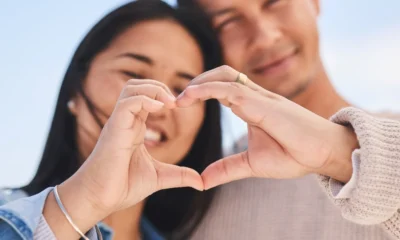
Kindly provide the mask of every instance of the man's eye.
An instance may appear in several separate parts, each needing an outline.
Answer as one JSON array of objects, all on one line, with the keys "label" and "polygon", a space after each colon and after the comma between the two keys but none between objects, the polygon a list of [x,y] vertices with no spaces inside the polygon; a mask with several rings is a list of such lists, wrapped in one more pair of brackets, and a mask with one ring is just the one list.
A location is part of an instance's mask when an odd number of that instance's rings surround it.
[{"label": "man's eye", "polygon": [[240,20],[240,16],[235,16],[237,17],[232,17],[224,21],[218,25],[217,26],[215,29],[217,32],[221,32],[222,31],[227,27],[232,24]]},{"label": "man's eye", "polygon": [[264,3],[264,7],[269,7],[274,4],[280,1],[281,0],[268,0]]},{"label": "man's eye", "polygon": [[141,75],[131,71],[122,71],[122,73],[130,78],[139,79],[144,79],[144,76]]}]

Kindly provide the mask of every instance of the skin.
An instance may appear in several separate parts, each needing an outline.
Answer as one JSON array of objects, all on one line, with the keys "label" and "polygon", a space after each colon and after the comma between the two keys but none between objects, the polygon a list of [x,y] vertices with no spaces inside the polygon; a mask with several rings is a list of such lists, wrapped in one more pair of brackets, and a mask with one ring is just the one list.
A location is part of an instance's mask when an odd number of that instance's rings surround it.
[{"label": "skin", "polygon": [[[127,81],[132,78],[149,79],[155,79],[167,86],[171,93],[175,96],[182,92],[193,78],[203,72],[202,54],[195,40],[180,26],[170,20],[159,20],[141,23],[129,29],[115,40],[109,48],[98,55],[93,61],[86,80],[84,88],[88,97],[101,112],[96,113],[101,116],[104,124],[111,114],[123,88]],[[200,103],[190,109],[168,110],[150,114],[147,120],[147,128],[163,132],[167,140],[160,143],[146,141],[149,152],[153,157],[163,162],[174,164],[178,163],[188,152],[200,128],[204,115],[204,103]],[[78,139],[80,150],[84,154],[83,159],[87,158],[93,149],[101,130],[90,113],[82,98],[79,96],[73,100],[78,104],[72,110],[79,124],[78,133]],[[137,86],[136,92],[141,88],[145,88],[153,82],[142,81],[143,86]],[[167,38],[163,37],[165,31],[170,31],[174,34]],[[192,124],[184,124],[188,122]],[[93,136],[90,142],[91,135]]]},{"label": "skin", "polygon": [[320,11],[320,2],[316,0],[295,1],[290,0],[198,0],[201,5],[211,17],[214,27],[219,33],[219,37],[223,47],[225,63],[233,68],[245,74],[258,85],[270,91],[288,98],[323,117],[327,118],[340,109],[349,105],[346,101],[339,96],[330,82],[321,60],[319,49],[319,36],[317,22]]},{"label": "skin", "polygon": [[224,105],[230,108],[232,112],[246,122],[248,126],[248,149],[241,153],[224,158],[210,165],[202,174],[205,190],[218,185],[237,180],[251,177],[284,179],[297,178],[311,173],[326,175],[346,183],[350,178],[351,168],[349,161],[353,150],[359,147],[356,136],[351,129],[334,123],[327,120],[291,101],[286,98],[266,90],[249,79],[243,84],[234,81],[239,73],[226,65],[203,74],[194,79],[189,86],[177,99],[177,107],[188,107],[200,100],[217,99]]},{"label": "skin", "polygon": [[286,97],[291,97],[297,94],[316,76],[319,52],[318,47],[319,42],[317,28],[317,19],[319,12],[319,2],[315,0],[300,1],[282,0],[251,0],[247,1],[239,0],[199,0],[212,17],[214,26],[218,33],[224,48],[224,57],[227,65],[247,74],[254,82],[266,89]]},{"label": "skin", "polygon": [[[298,1],[281,0],[275,1],[248,0],[199,0],[205,9],[211,13],[227,7],[235,10],[229,13],[239,16],[240,21],[231,27],[232,35],[219,35],[224,47],[224,55],[226,62],[234,68],[224,67],[216,69],[201,75],[191,82],[191,86],[184,91],[177,99],[167,93],[150,95],[150,99],[142,98],[138,108],[138,99],[128,100],[138,95],[121,94],[121,104],[117,104],[109,122],[104,129],[95,149],[78,173],[59,187],[65,205],[76,207],[67,210],[81,229],[87,230],[104,217],[134,205],[153,192],[160,189],[185,185],[201,190],[210,188],[227,182],[249,177],[278,178],[293,178],[312,173],[317,173],[329,176],[346,183],[351,175],[351,152],[359,146],[354,133],[348,128],[334,124],[325,119],[348,104],[338,95],[329,81],[318,52],[318,34],[316,24],[319,8],[318,0]],[[249,149],[245,152],[225,158],[209,166],[200,176],[192,171],[171,165],[164,165],[151,159],[140,143],[142,119],[150,112],[156,112],[166,107],[172,109],[190,107],[209,98],[216,98],[249,124]],[[59,212],[50,196],[44,212],[46,218],[58,236],[77,236]],[[106,182],[104,186],[97,183],[112,169],[117,173],[123,173],[131,163],[130,169],[141,169],[141,171],[120,176],[119,181]],[[234,69],[247,74],[251,80],[244,86],[233,82],[239,73]],[[128,142],[137,144],[129,153],[119,147]],[[145,185],[129,186],[135,176],[140,178]],[[116,155],[121,157],[121,166],[115,164],[120,161],[109,163]],[[260,73],[256,68],[274,62]],[[71,197],[72,186],[82,186]],[[134,126],[135,132],[119,126]],[[81,218],[83,212],[91,217]],[[118,147],[114,142],[122,143]],[[316,151],[303,150],[311,148]]]},{"label": "skin", "polygon": [[[84,87],[86,93],[96,107],[98,116],[105,125],[101,137],[101,131],[80,95],[76,96],[69,107],[78,124],[78,146],[83,158],[87,160],[75,175],[59,186],[59,194],[68,212],[82,231],[86,231],[101,219],[115,229],[115,239],[137,239],[139,235],[139,223],[143,205],[142,200],[155,191],[171,187],[190,186],[202,190],[203,186],[200,176],[195,171],[167,164],[177,164],[188,153],[203,122],[205,109],[205,105],[202,101],[189,108],[176,109],[174,101],[176,96],[184,90],[191,79],[203,71],[203,63],[199,46],[186,30],[171,20],[154,20],[143,22],[131,27],[113,41],[111,45],[93,60]],[[50,194],[45,206],[44,214],[51,228],[59,239],[72,239],[78,237],[69,225],[55,203],[53,194]],[[162,140],[147,137],[148,131],[162,132]],[[165,38],[164,32],[170,32],[169,38]],[[142,79],[127,81],[131,78]],[[158,79],[158,81],[146,79]]]},{"label": "skin", "polygon": [[[350,105],[336,92],[328,77],[322,62],[319,50],[319,36],[317,22],[320,11],[320,1],[314,0],[296,1],[292,0],[198,0],[200,4],[211,17],[214,27],[218,32],[223,48],[225,63],[248,76],[254,83],[271,92],[285,97],[324,118],[328,118],[341,109]],[[350,177],[352,172],[351,157],[348,153],[354,150],[354,144],[348,145],[346,140],[340,146],[336,146],[333,155],[348,156],[348,161],[337,165],[338,169],[329,169],[329,175],[335,176],[340,175],[339,180],[346,182]],[[355,134],[349,131],[349,138],[355,139]]]},{"label": "skin", "polygon": [[[147,96],[132,94],[130,90],[132,86],[137,84],[138,80],[130,81],[124,89],[107,124],[104,128],[93,152],[76,174],[60,186],[60,194],[66,208],[79,229],[86,231],[107,216],[135,205],[157,190],[175,187],[190,186],[199,190],[208,189],[218,185],[248,177],[275,178],[295,178],[311,173],[324,174],[347,182],[347,170],[352,148],[357,148],[358,143],[352,131],[345,127],[331,122],[287,99],[264,89],[250,80],[245,84],[234,82],[239,72],[227,66],[223,66],[200,75],[176,98],[165,89],[157,94]],[[145,124],[148,114],[159,111],[166,107],[172,109],[188,108],[210,98],[215,98],[228,107],[238,116],[248,123],[249,135],[249,148],[245,152],[224,158],[212,164],[200,175],[192,170],[156,161],[149,155],[143,143]],[[77,238],[78,236],[68,224],[50,194],[45,206],[44,215],[56,236]],[[348,145],[347,151],[340,148],[344,142]],[[111,173],[113,178],[105,180]],[[268,148],[264,147],[267,142]]]}]

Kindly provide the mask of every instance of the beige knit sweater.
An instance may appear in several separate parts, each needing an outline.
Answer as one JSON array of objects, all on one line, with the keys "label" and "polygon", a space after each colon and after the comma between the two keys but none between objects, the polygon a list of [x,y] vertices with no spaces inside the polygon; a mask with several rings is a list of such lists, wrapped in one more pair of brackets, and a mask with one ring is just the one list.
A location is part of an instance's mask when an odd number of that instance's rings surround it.
[{"label": "beige knit sweater", "polygon": [[[274,239],[281,240],[365,240],[400,239],[400,122],[372,117],[360,110],[347,107],[332,117],[332,121],[340,124],[353,126],[359,140],[360,146],[359,152],[360,164],[356,179],[355,188],[348,199],[334,199],[328,177],[322,176],[308,176],[294,180],[250,179],[234,182],[220,187],[208,213],[192,237],[195,240],[249,239],[254,240]],[[323,186],[322,192],[319,185]]]}]

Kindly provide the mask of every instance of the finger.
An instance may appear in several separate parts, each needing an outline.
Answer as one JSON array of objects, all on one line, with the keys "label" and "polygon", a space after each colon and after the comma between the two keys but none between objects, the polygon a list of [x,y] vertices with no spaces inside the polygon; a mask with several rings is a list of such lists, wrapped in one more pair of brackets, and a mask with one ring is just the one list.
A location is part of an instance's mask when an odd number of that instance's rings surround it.
[{"label": "finger", "polygon": [[259,126],[266,123],[264,121],[267,117],[268,111],[270,107],[276,106],[274,98],[266,97],[238,83],[214,82],[205,83],[187,88],[182,96],[177,99],[176,105],[179,107],[189,107],[198,101],[204,101],[212,98],[219,100],[220,103],[230,108],[233,113],[247,123],[255,126]]},{"label": "finger", "polygon": [[153,161],[157,172],[158,180],[158,189],[180,188],[183,187],[191,187],[200,191],[204,190],[203,182],[201,176],[195,170],[185,167],[178,166],[164,163],[157,161]]},{"label": "finger", "polygon": [[[159,111],[163,108],[164,104],[161,102],[144,95],[138,96],[133,96],[119,100],[117,103],[113,113],[110,118],[111,122],[114,124],[118,124],[118,127],[126,129],[128,128],[132,128],[134,121],[135,117],[142,111],[151,113]],[[144,121],[146,119],[141,119]]]},{"label": "finger", "polygon": [[245,99],[252,96],[252,92],[241,84],[232,82],[210,82],[188,87],[178,98],[176,103],[178,107],[186,107],[190,106],[200,100],[203,101],[210,99],[217,99],[221,101],[224,101],[226,105],[237,105],[241,103]]},{"label": "finger", "polygon": [[225,65],[225,66],[218,67],[214,69],[208,71],[201,74],[192,80],[189,84],[189,86],[203,84],[201,83],[212,82],[234,82],[238,76],[239,72],[234,69],[230,67]]},{"label": "finger", "polygon": [[121,94],[120,99],[121,99],[133,96],[138,96],[143,95],[161,102],[164,103],[166,107],[171,108],[175,107],[175,97],[171,95],[163,88],[162,87],[151,84],[143,84],[141,85],[129,85],[125,87]]},{"label": "finger", "polygon": [[168,86],[161,82],[156,80],[146,79],[132,79],[127,82],[127,85],[138,85],[149,84],[158,86],[162,88],[168,93],[172,96],[174,96],[174,95],[170,90]]},{"label": "finger", "polygon": [[205,169],[201,175],[204,183],[204,189],[207,190],[216,186],[237,180],[247,178],[255,176],[254,175],[248,160],[248,151],[230,156],[222,159],[210,165]]},{"label": "finger", "polygon": [[[169,94],[165,89],[169,89],[165,85],[156,81],[152,80],[144,80],[140,85],[136,85],[132,84],[126,86],[121,95],[121,98],[132,96],[140,95],[144,95],[164,103],[166,108],[171,109],[176,107],[175,101],[175,97]],[[138,118],[139,116],[145,122],[149,113],[144,110],[137,114]],[[134,81],[131,82],[135,83]],[[147,82],[149,83],[142,83]],[[136,80],[139,81],[141,80]]]},{"label": "finger", "polygon": [[[189,86],[195,85],[199,85],[208,82],[235,82],[237,79],[240,72],[230,67],[225,65],[211,70],[204,73],[200,75],[195,78],[190,82]],[[263,94],[265,94],[269,93],[269,92],[260,86],[256,84],[248,78],[245,76],[247,79],[245,86],[246,86],[255,91],[257,91]]]}]

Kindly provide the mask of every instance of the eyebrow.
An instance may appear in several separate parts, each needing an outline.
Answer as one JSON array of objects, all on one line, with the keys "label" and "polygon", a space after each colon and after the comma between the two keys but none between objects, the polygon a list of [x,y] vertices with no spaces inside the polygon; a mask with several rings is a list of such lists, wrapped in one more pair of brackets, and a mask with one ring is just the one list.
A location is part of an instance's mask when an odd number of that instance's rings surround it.
[{"label": "eyebrow", "polygon": [[222,15],[229,14],[227,13],[232,13],[236,11],[236,9],[232,7],[228,8],[226,8],[218,10],[212,11],[209,12],[209,16],[212,18],[221,16]]},{"label": "eyebrow", "polygon": [[125,57],[137,60],[145,63],[149,65],[153,65],[154,64],[152,60],[148,57],[144,55],[139,54],[130,52],[126,53],[123,54],[119,55],[118,54],[118,58],[120,58]]}]

